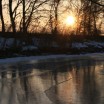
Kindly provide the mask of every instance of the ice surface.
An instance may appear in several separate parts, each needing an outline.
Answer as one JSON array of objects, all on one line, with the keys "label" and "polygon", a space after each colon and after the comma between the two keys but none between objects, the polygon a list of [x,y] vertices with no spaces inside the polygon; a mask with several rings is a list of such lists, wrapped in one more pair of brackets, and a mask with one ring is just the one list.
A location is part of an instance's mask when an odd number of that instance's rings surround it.
[{"label": "ice surface", "polygon": [[0,64],[3,64],[8,63],[6,64],[12,63],[25,62],[34,62],[32,63],[37,62],[40,60],[47,60],[48,62],[48,59],[59,59],[60,58],[64,60],[64,59],[68,59],[69,60],[70,59],[72,60],[76,59],[74,60],[79,59],[83,58],[81,59],[85,58],[85,59],[89,57],[91,58],[104,59],[104,53],[90,53],[86,54],[74,55],[68,55],[64,54],[58,55],[54,55],[40,56],[34,56],[20,57],[12,58],[0,59]]}]

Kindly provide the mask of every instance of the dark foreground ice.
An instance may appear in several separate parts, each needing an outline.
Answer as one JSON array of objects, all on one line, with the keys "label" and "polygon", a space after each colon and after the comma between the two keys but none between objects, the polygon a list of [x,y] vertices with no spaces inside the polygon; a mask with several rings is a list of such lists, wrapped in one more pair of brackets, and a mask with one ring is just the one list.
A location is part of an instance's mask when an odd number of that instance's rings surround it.
[{"label": "dark foreground ice", "polygon": [[90,59],[77,60],[72,61],[68,60],[54,61],[41,62],[33,64],[29,63],[20,63],[8,65],[9,64],[1,65],[0,66],[0,104],[104,104],[104,60],[96,60],[92,59],[88,58]]}]

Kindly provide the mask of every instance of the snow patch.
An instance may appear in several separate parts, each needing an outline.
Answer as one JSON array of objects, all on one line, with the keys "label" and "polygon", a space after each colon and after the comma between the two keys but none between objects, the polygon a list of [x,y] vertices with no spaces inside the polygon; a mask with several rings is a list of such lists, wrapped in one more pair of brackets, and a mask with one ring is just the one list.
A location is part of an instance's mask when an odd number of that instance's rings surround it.
[{"label": "snow patch", "polygon": [[104,47],[104,42],[99,42],[93,41],[88,41],[90,42],[77,43],[79,42],[72,43],[72,48],[77,48],[78,49],[91,47],[94,48],[92,47],[99,48],[100,49]]},{"label": "snow patch", "polygon": [[104,43],[97,42],[93,41],[88,41],[90,42],[84,42],[84,44],[88,46],[92,46],[96,48],[102,48],[103,45],[104,47]]},{"label": "snow patch", "polygon": [[75,42],[77,43],[72,43],[72,48],[76,48],[79,49],[83,48],[87,48],[88,46],[82,43],[79,43]]},{"label": "snow patch", "polygon": [[13,46],[15,39],[13,38],[10,38],[6,39],[6,40],[4,48],[9,48]]},{"label": "snow patch", "polygon": [[22,47],[22,51],[28,51],[37,50],[38,48],[32,45],[27,45],[29,46],[24,46]]}]

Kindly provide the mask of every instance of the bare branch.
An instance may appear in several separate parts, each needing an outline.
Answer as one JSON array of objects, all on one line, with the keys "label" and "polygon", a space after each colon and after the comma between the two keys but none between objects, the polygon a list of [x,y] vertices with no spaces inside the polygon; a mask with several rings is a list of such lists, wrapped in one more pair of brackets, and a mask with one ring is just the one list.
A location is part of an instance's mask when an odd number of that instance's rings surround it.
[{"label": "bare branch", "polygon": [[91,2],[96,4],[100,6],[103,6],[104,8],[104,4],[99,3],[93,0],[89,0],[87,1],[91,1]]}]

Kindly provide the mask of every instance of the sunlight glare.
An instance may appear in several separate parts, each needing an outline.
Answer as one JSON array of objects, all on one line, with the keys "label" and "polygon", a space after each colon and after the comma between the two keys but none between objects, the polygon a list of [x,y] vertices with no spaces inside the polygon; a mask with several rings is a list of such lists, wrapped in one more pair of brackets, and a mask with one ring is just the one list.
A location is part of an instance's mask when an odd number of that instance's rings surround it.
[{"label": "sunlight glare", "polygon": [[67,25],[71,26],[74,25],[75,21],[75,18],[72,16],[68,16],[65,21]]}]

